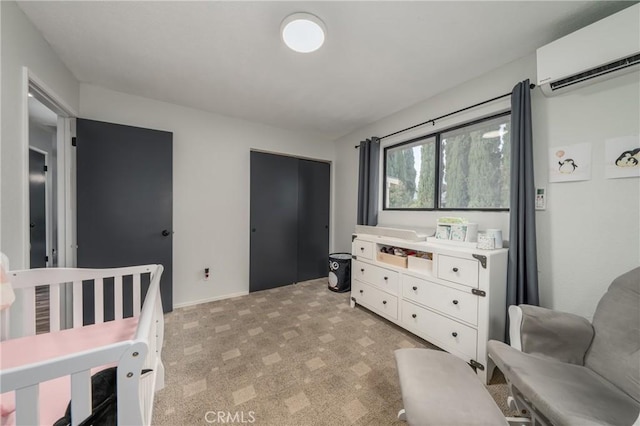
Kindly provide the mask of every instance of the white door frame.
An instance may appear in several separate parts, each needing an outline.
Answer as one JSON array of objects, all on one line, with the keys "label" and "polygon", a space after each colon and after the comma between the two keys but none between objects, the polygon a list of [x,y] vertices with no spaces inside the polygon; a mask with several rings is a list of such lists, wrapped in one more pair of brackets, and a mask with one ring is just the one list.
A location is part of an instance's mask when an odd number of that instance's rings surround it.
[{"label": "white door frame", "polygon": [[[74,211],[75,197],[73,184],[75,180],[72,175],[75,171],[75,158],[71,149],[71,130],[72,120],[79,114],[71,107],[45,83],[27,67],[23,67],[22,126],[22,156],[23,170],[28,174],[29,166],[29,121],[28,100],[30,91],[34,92],[38,100],[58,115],[58,123],[56,148],[57,152],[56,177],[57,197],[52,207],[56,209],[58,221],[57,226],[57,248],[58,266],[75,266],[75,235],[73,231],[75,223]],[[22,264],[29,268],[29,239],[28,214],[24,214],[22,218],[22,225],[24,242],[23,259]],[[29,213],[29,188],[28,179],[23,178],[23,202],[24,212]],[[48,250],[48,255],[52,254]]]},{"label": "white door frame", "polygon": [[[57,267],[76,267],[76,251],[77,247],[75,230],[76,226],[75,191],[75,152],[72,148],[71,142],[75,132],[75,118],[79,113],[27,67],[23,67],[22,92],[22,139],[21,160],[23,167],[22,189],[23,199],[23,213],[21,224],[24,245],[22,263],[27,270],[30,264],[30,256],[29,243],[30,239],[28,223],[29,213],[29,182],[27,178],[29,167],[29,121],[28,100],[30,91],[34,92],[36,98],[58,115],[56,146],[56,199],[53,204],[57,215],[56,231],[57,235]],[[72,306],[72,293],[61,286],[61,327],[66,328],[71,322],[71,309],[66,308]]]}]

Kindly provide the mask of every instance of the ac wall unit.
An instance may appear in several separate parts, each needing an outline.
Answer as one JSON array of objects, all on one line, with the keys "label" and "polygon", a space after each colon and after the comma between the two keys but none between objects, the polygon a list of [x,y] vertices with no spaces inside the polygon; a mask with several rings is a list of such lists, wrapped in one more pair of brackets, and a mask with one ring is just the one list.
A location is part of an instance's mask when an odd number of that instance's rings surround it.
[{"label": "ac wall unit", "polygon": [[632,6],[537,49],[537,82],[545,95],[552,96],[599,81],[640,69],[640,2]]}]

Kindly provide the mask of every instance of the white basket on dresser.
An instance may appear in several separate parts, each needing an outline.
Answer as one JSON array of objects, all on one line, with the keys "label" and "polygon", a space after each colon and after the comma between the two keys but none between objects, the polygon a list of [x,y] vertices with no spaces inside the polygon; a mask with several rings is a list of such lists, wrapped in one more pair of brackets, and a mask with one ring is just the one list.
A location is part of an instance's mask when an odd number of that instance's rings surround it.
[{"label": "white basket on dresser", "polygon": [[[505,329],[507,249],[490,250],[420,241],[411,241],[380,235],[359,233],[352,236],[352,277],[351,306],[360,305],[441,348],[463,359],[476,368],[478,375],[486,384],[491,378],[495,366],[487,356],[486,343],[491,339],[503,341]],[[423,260],[408,262],[408,268],[396,266],[382,261],[377,254],[384,245],[431,253],[432,261]]]}]

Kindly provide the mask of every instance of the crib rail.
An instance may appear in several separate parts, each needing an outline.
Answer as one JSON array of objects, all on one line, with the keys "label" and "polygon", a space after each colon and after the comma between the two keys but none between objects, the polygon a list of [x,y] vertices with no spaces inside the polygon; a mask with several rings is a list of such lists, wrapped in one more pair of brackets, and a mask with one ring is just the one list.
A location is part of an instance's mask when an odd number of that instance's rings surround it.
[{"label": "crib rail", "polygon": [[[22,304],[29,304],[25,308],[35,319],[35,298],[35,286],[47,285],[51,288],[52,299],[60,300],[59,287],[70,282],[73,289],[73,328],[82,326],[82,282],[93,281],[95,290],[96,323],[104,321],[104,316],[100,317],[97,307],[103,303],[104,279],[114,279],[115,319],[122,319],[123,277],[131,276],[134,292],[134,304],[133,315],[138,317],[138,325],[133,339],[41,362],[0,371],[0,393],[15,391],[16,403],[16,425],[40,424],[38,404],[39,384],[52,379],[68,376],[71,387],[71,398],[72,426],[76,425],[91,413],[91,368],[117,363],[118,424],[137,424],[148,425],[152,422],[153,394],[164,386],[164,369],[161,358],[161,353],[164,331],[163,313],[160,292],[160,280],[163,270],[162,265],[146,265],[126,268],[102,269],[40,269],[9,272],[16,293],[25,291],[27,297],[23,297]],[[150,282],[142,308],[139,307],[141,298],[141,277],[145,274],[150,274]],[[35,321],[28,324],[26,335],[33,335],[35,331]],[[145,377],[141,377],[141,371],[146,368],[154,370]],[[56,331],[55,324],[59,327],[60,321],[51,321],[51,331]],[[59,304],[55,310],[52,303],[51,311],[60,314]]]},{"label": "crib rail", "polygon": [[[95,323],[105,322],[104,299],[105,284],[113,279],[113,302],[114,310],[113,315],[115,320],[124,318],[124,302],[126,289],[123,283],[125,279],[131,280],[133,291],[133,316],[140,315],[142,295],[142,276],[146,274],[157,274],[159,265],[145,265],[129,267],[102,269],[68,268],[50,268],[10,271],[10,279],[18,297],[16,301],[20,306],[19,310],[22,314],[21,327],[13,332],[18,334],[12,337],[20,337],[34,335],[36,331],[36,287],[49,286],[50,298],[49,321],[50,331],[58,331],[71,326],[62,327],[63,322],[62,317],[65,313],[61,311],[63,305],[64,289],[71,292],[72,305],[72,328],[83,327],[84,309],[83,293],[87,286],[93,286],[94,294],[93,306]],[[2,322],[9,321],[8,316],[4,316]],[[5,324],[5,330],[9,327]]]}]

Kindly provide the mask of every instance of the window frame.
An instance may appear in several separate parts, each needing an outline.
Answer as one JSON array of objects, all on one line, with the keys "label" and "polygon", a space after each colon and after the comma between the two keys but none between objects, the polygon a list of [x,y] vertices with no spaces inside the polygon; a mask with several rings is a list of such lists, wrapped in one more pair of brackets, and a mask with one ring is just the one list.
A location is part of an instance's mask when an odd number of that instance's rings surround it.
[{"label": "window frame", "polygon": [[[442,178],[441,155],[441,135],[446,133],[494,119],[511,115],[511,109],[500,113],[494,114],[446,128],[437,131],[429,134],[413,138],[408,140],[384,147],[383,152],[382,189],[382,211],[471,211],[494,212],[508,212],[511,208],[444,208],[440,207],[441,202],[440,183]],[[391,207],[387,207],[386,187],[387,183],[387,150],[417,143],[417,142],[431,138],[435,138],[435,167],[434,202],[435,206],[432,208],[411,208],[405,207],[401,208]]]}]

